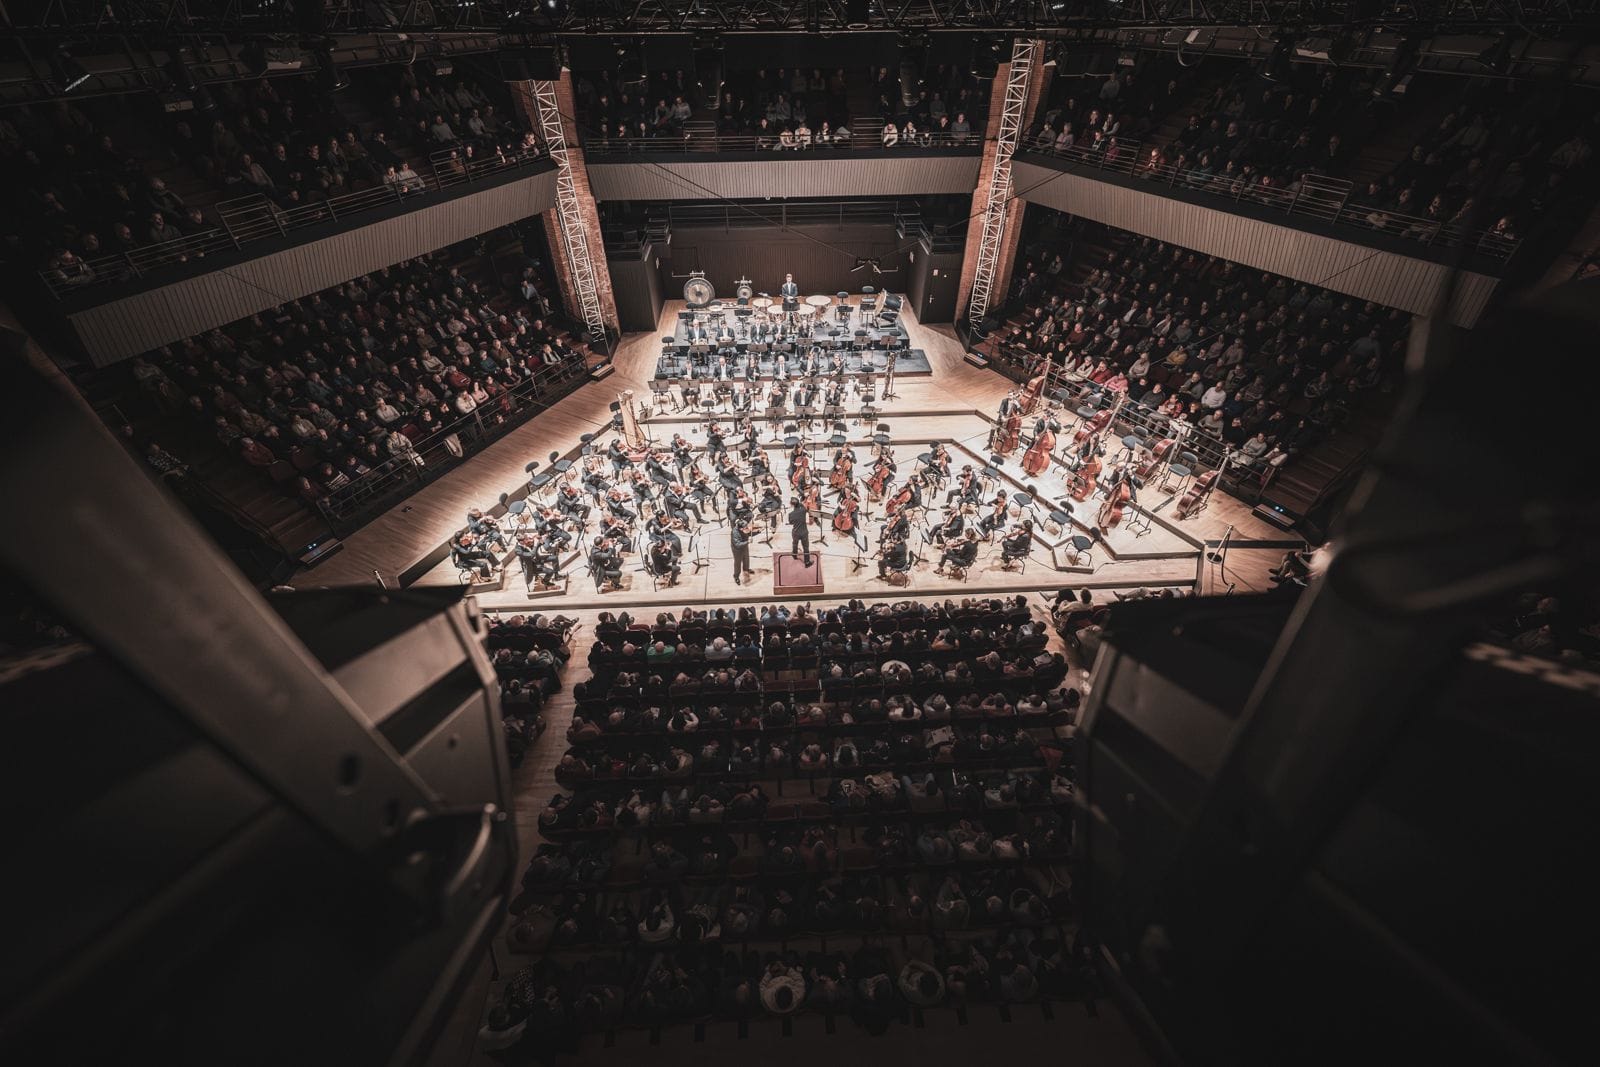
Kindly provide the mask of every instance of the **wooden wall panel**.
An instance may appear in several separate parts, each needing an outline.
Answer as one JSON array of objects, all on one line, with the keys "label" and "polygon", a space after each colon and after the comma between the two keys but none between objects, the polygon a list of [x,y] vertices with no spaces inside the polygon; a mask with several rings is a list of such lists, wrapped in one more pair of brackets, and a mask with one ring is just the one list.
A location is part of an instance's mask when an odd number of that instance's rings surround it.
[{"label": "wooden wall panel", "polygon": [[549,209],[554,203],[554,172],[545,172],[310,242],[70,314],[68,318],[95,365],[102,366],[220,326],[420,254],[430,252]]},{"label": "wooden wall panel", "polygon": [[[1019,159],[1014,165],[1014,182],[1028,201],[1363,299],[1422,315],[1430,314],[1449,277],[1450,268],[1432,261],[1201,206]],[[1476,272],[1461,271],[1448,317],[1458,325],[1472,326],[1483,311],[1498,284],[1497,278]]]},{"label": "wooden wall panel", "polygon": [[642,155],[625,163],[591,159],[587,162],[591,188],[596,200],[665,200],[850,197],[957,193],[970,195],[977,179],[979,157],[978,153],[940,154],[912,151],[902,154],[863,157],[853,152],[849,156],[818,150],[803,156],[754,161],[656,162]]}]

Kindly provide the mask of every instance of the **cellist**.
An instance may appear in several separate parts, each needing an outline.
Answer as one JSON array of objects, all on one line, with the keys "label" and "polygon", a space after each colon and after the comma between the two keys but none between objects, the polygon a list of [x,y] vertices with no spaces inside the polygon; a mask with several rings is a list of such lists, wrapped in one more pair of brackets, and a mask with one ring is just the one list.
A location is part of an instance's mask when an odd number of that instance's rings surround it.
[{"label": "cellist", "polygon": [[1051,457],[1056,441],[1056,435],[1051,423],[1047,422],[1040,429],[1023,458],[1022,465],[1026,474],[1031,477],[1036,477],[1049,469]]},{"label": "cellist", "polygon": [[1080,502],[1086,500],[1096,490],[1097,478],[1102,468],[1097,448],[1094,448],[1073,475],[1069,483],[1069,496]]},{"label": "cellist", "polygon": [[1097,525],[1103,530],[1112,530],[1122,522],[1125,508],[1132,498],[1132,485],[1128,465],[1124,464],[1114,470],[1109,477],[1106,498],[1097,515]]},{"label": "cellist", "polygon": [[886,453],[879,456],[870,475],[867,480],[869,498],[874,500],[882,499],[896,471],[896,464]]},{"label": "cellist", "polygon": [[810,462],[810,455],[802,444],[796,444],[790,455],[789,462],[789,479],[791,488],[799,488],[802,480],[809,476]]},{"label": "cellist", "polygon": [[998,429],[995,450],[998,454],[1008,456],[1018,447],[1023,418],[1020,405],[1016,403],[1014,397],[1007,397],[1013,405],[1009,413],[1004,414]]},{"label": "cellist", "polygon": [[848,446],[842,446],[836,453],[833,469],[829,477],[829,486],[832,491],[841,492],[845,490],[851,482],[854,463],[854,458]]},{"label": "cellist", "polygon": [[853,487],[847,483],[843,488],[840,499],[832,520],[833,527],[836,532],[848,535],[864,551],[866,547],[865,539],[860,529],[858,502]]}]

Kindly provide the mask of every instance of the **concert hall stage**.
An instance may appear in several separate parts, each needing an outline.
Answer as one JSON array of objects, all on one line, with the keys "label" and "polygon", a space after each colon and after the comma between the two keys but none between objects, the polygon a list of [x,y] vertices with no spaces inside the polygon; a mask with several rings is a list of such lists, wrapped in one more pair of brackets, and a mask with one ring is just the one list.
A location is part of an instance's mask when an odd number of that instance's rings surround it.
[{"label": "concert hall stage", "polygon": [[[860,353],[852,351],[843,352],[846,373],[852,375],[865,371],[876,374],[884,373],[887,358],[882,350],[869,350]],[[926,354],[922,349],[901,350],[896,362],[896,379],[903,377],[928,377],[933,373]],[[664,352],[658,361],[655,377],[661,380],[686,376],[688,363],[687,348],[670,354]],[[770,380],[774,378],[775,359],[770,353],[759,358],[759,380]],[[731,380],[740,381],[746,378],[745,367],[741,364],[733,367]],[[798,380],[801,376],[790,372],[788,380]]]}]

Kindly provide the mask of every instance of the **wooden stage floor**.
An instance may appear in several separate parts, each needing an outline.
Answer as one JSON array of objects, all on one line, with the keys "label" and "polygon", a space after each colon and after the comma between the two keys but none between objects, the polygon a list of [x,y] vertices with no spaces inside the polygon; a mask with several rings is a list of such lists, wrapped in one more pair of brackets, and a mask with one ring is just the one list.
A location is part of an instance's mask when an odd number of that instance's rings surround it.
[{"label": "wooden stage floor", "polygon": [[[960,595],[1019,590],[1052,591],[1060,587],[1113,589],[1168,585],[1208,593],[1267,589],[1267,572],[1299,539],[1253,516],[1246,505],[1218,492],[1202,514],[1176,523],[1165,494],[1146,488],[1140,502],[1157,513],[1142,538],[1119,528],[1094,552],[1089,566],[1071,567],[1060,550],[1060,537],[1037,521],[1033,551],[1025,569],[1000,570],[998,544],[983,547],[966,583],[933,574],[938,553],[929,546],[905,590],[891,588],[876,578],[876,566],[852,567],[853,552],[830,537],[828,546],[812,542],[823,558],[824,594],[811,598],[819,601],[883,595]],[[631,389],[634,400],[648,403],[662,334],[672,328],[682,303],[668,302],[658,332],[630,334],[621,342],[611,377],[582,386],[558,406],[523,425],[348,538],[342,550],[317,567],[296,576],[290,584],[306,588],[375,582],[379,574],[391,586],[415,569],[460,529],[468,507],[492,508],[501,493],[517,491],[526,481],[525,464],[577,448],[581,433],[602,434],[610,421],[610,405]],[[944,441],[951,450],[953,466],[981,462],[993,414],[1012,383],[997,373],[964,363],[964,351],[950,326],[922,326],[908,312],[901,317],[913,346],[926,352],[933,375],[896,380],[895,398],[878,403],[894,439],[902,478],[929,441]],[[772,595],[772,551],[788,549],[785,526],[770,546],[754,545],[755,584],[734,585],[726,529],[708,522],[700,549],[709,564],[700,572],[686,565],[679,585],[655,590],[633,555],[625,558],[624,589],[596,595],[580,563],[570,568],[567,593],[528,600],[519,573],[508,576],[503,590],[479,592],[485,607],[537,606],[544,611],[713,602],[738,603],[778,599]],[[1003,468],[1008,493],[1034,487],[1041,501],[1063,496],[1063,472],[1056,467],[1034,480],[1021,475],[1019,450]],[[666,441],[677,431],[697,445],[705,439],[696,419],[669,410],[647,421],[651,436]],[[1220,542],[1231,527],[1236,545],[1227,556],[1225,572],[1203,558],[1203,550]],[[447,565],[428,568],[417,584],[457,583],[456,571]],[[851,423],[859,457],[867,458],[866,427]],[[1077,509],[1090,523],[1100,502],[1094,497]],[[881,521],[881,508],[867,527],[874,536]]]}]

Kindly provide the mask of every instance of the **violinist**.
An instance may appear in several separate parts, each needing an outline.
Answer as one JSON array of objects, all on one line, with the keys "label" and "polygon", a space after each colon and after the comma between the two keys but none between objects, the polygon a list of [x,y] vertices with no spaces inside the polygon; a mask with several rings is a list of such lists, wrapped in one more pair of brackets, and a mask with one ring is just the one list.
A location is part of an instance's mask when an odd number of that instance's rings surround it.
[{"label": "violinist", "polygon": [[979,527],[986,537],[991,536],[1001,530],[1008,520],[1009,501],[1004,491],[999,491],[993,501],[991,512],[980,521]]},{"label": "violinist", "polygon": [[717,423],[713,422],[707,428],[707,441],[706,450],[708,454],[714,457],[725,453],[726,449],[723,431]]},{"label": "violinist", "polygon": [[500,551],[504,551],[506,547],[504,536],[498,523],[493,517],[486,516],[481,509],[475,507],[468,510],[466,527],[479,541]]},{"label": "violinist", "polygon": [[[709,504],[714,514],[720,518],[722,512],[717,499],[717,489],[713,488],[706,474],[698,469],[690,469],[686,504],[697,508],[703,505]],[[703,522],[702,513],[696,510],[695,515]]]},{"label": "violinist", "polygon": [[962,507],[955,507],[950,509],[949,515],[941,525],[935,528],[933,539],[937,544],[946,545],[960,538],[965,530],[965,518]]},{"label": "violinist", "polygon": [[950,477],[950,456],[943,442],[935,442],[930,452],[931,458],[923,475],[941,485]]},{"label": "violinist", "polygon": [[620,438],[614,438],[607,450],[607,454],[617,475],[620,475],[622,471],[633,466],[632,459],[628,456],[625,446]]},{"label": "violinist", "polygon": [[645,464],[645,469],[651,482],[662,485],[670,485],[676,480],[672,474],[665,465],[663,453],[652,448]]},{"label": "violinist", "polygon": [[880,545],[885,541],[895,538],[903,540],[909,535],[910,527],[909,516],[906,510],[902,509],[900,513],[888,519],[884,524],[880,532]]},{"label": "violinist", "polygon": [[497,569],[497,562],[495,558],[471,531],[467,530],[458,535],[452,547],[453,562],[460,569],[475,571],[475,580],[486,580],[492,577]]},{"label": "violinist", "polygon": [[564,529],[560,518],[551,508],[546,508],[541,511],[537,524],[538,531],[544,540],[553,544],[556,550],[563,550],[573,542],[573,535]]},{"label": "violinist", "polygon": [[765,450],[760,447],[758,443],[751,442],[741,457],[749,464],[751,478],[757,480],[764,478],[770,474],[770,469],[768,465]]},{"label": "violinist", "polygon": [[566,484],[556,493],[555,508],[560,514],[578,524],[580,528],[586,526],[591,507],[583,498],[578,489],[570,484]]},{"label": "violinist", "polygon": [[754,506],[746,490],[741,489],[735,494],[730,494],[729,516],[731,520],[737,524],[748,524],[755,514]]},{"label": "violinist", "polygon": [[730,547],[733,561],[735,585],[742,585],[744,577],[751,576],[750,555],[750,540],[755,528],[744,521],[734,520],[730,526]]},{"label": "violinist", "polygon": [[979,540],[977,530],[968,528],[964,537],[947,547],[935,569],[936,573],[945,574],[947,567],[963,575],[975,563],[979,546]]},{"label": "violinist", "polygon": [[674,433],[671,445],[671,450],[681,479],[683,473],[693,462],[692,448],[688,441],[679,433]]},{"label": "violinist", "polygon": [[1035,436],[1034,440],[1023,457],[1022,464],[1025,473],[1031,477],[1036,477],[1048,470],[1056,440],[1056,435],[1050,423],[1046,423]]},{"label": "violinist", "polygon": [[865,549],[865,541],[861,529],[858,501],[853,489],[847,485],[842,493],[832,521],[833,529],[839,533],[848,534],[860,549]]},{"label": "violinist", "polygon": [[622,559],[613,539],[607,536],[596,537],[590,556],[590,565],[597,593],[605,591],[605,586],[609,583],[613,589],[621,589]]},{"label": "violinist", "polygon": [[1031,547],[1032,519],[1025,519],[1009,533],[1002,542],[1001,565],[1006,568],[1013,560],[1026,559]]},{"label": "violinist", "polygon": [[522,568],[526,587],[531,589],[540,575],[539,557],[540,553],[539,541],[534,535],[525,533],[519,536],[513,550]]},{"label": "violinist", "polygon": [[981,498],[981,480],[970,464],[964,464],[955,486],[947,493],[945,502],[947,505],[958,499],[963,505],[969,504],[977,505]]},{"label": "violinist", "polygon": [[663,541],[670,543],[675,552],[682,552],[682,542],[673,526],[673,521],[664,513],[658,513],[645,523],[645,533],[650,542]]},{"label": "violinist", "polygon": [[606,493],[605,504],[609,516],[612,521],[630,527],[638,515],[628,506],[629,498],[627,493],[619,487],[614,487]]}]

